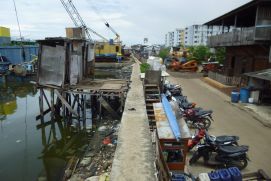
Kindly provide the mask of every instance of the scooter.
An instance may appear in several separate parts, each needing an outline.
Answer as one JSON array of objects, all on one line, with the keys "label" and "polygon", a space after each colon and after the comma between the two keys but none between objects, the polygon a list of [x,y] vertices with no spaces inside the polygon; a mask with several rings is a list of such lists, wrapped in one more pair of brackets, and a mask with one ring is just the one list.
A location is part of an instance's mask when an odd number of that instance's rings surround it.
[{"label": "scooter", "polygon": [[230,145],[234,145],[238,146],[238,142],[239,138],[238,136],[226,136],[228,135],[217,136],[209,135],[208,131],[204,129],[200,128],[198,128],[197,132],[188,142],[188,149],[189,151],[195,147],[198,144],[202,141],[205,142],[210,142],[208,143],[215,145],[213,146]]},{"label": "scooter", "polygon": [[189,161],[190,165],[196,163],[202,156],[204,160],[204,165],[216,167],[221,168],[225,167],[227,168],[232,167],[236,167],[240,169],[241,170],[247,167],[249,158],[248,158],[247,154],[248,150],[248,146],[243,146],[225,145],[221,146],[221,145],[218,146],[213,144],[209,144],[208,142],[203,143],[205,144],[201,144],[197,145],[197,151],[193,153],[192,157]]}]

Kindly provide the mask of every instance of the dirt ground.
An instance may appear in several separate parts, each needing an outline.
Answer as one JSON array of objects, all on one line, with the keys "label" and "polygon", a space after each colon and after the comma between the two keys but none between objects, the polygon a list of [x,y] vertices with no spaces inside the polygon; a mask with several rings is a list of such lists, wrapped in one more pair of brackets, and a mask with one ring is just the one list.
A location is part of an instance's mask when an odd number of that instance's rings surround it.
[{"label": "dirt ground", "polygon": [[[213,117],[215,121],[212,124],[209,130],[210,133],[217,136],[220,135],[236,135],[240,137],[239,143],[245,145],[249,145],[249,150],[248,155],[251,161],[248,163],[248,167],[242,171],[245,172],[253,172],[261,168],[269,175],[271,175],[271,159],[270,155],[271,151],[271,128],[266,127],[251,115],[235,106],[230,103],[230,98],[224,94],[206,84],[199,79],[200,75],[196,74],[171,72],[171,76],[167,79],[172,83],[179,84],[182,86],[184,95],[188,96],[189,101],[197,103],[197,106],[201,107],[205,109],[212,109],[214,112]],[[200,163],[196,165],[188,168],[193,174],[197,175],[198,173],[207,172],[212,170],[212,168],[207,168]]]}]

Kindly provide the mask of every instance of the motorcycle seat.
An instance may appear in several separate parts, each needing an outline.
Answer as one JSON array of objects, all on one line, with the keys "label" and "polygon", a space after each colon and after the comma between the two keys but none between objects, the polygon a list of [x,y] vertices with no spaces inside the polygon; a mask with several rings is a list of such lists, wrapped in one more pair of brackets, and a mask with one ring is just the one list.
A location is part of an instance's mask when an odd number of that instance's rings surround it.
[{"label": "motorcycle seat", "polygon": [[181,105],[184,109],[188,109],[192,107],[192,103],[187,103],[189,102],[185,103],[181,103],[183,104]]},{"label": "motorcycle seat", "polygon": [[211,110],[199,110],[198,113],[197,111],[195,115],[198,116],[206,114],[211,114],[214,112]]},{"label": "motorcycle seat", "polygon": [[237,136],[228,136],[224,135],[226,136],[222,135],[224,136],[217,136],[215,140],[216,143],[221,144],[222,143],[235,141],[239,140],[239,137]]},{"label": "motorcycle seat", "polygon": [[248,146],[219,146],[219,151],[229,154],[231,154],[241,152],[247,152],[248,150]]}]

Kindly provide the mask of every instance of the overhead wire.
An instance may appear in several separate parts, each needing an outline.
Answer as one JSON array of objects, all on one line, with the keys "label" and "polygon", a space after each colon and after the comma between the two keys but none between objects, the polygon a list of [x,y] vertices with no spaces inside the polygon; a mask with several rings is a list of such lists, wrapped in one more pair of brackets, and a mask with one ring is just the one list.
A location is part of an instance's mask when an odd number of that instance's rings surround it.
[{"label": "overhead wire", "polygon": [[20,24],[18,16],[17,8],[16,5],[15,0],[13,0],[14,8],[16,16],[17,23],[20,37],[22,50],[22,55],[24,62],[26,58],[26,57],[23,45],[23,40],[21,30]]}]

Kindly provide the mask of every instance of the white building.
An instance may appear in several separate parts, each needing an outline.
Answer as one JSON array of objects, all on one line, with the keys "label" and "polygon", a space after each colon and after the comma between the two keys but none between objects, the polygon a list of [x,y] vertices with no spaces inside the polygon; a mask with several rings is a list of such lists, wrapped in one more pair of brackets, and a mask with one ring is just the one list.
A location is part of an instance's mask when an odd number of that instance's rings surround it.
[{"label": "white building", "polygon": [[183,44],[184,42],[184,29],[177,29],[174,31],[174,35],[173,46],[177,47],[181,47],[180,46],[185,44]]},{"label": "white building", "polygon": [[[168,32],[165,36],[165,46],[168,47],[179,47],[182,45],[186,46],[190,46],[207,45],[207,40],[209,35],[210,36],[219,34],[223,33],[222,26],[209,26],[209,27],[205,25],[191,25],[193,26],[189,26],[184,29],[175,29],[174,31]],[[224,26],[224,32],[228,32],[228,28]],[[230,31],[233,30],[231,26]]]},{"label": "white building", "polygon": [[165,46],[168,47],[179,47],[180,45],[184,45],[184,29],[180,29],[178,28],[171,32],[168,32],[165,36]]},{"label": "white building", "polygon": [[165,46],[168,47],[172,47],[174,43],[174,32],[168,32],[165,36]]},{"label": "white building", "polygon": [[[208,36],[217,35],[222,33],[222,27],[220,26],[209,26],[209,27],[205,25],[193,25],[185,28],[184,41],[184,45],[187,46],[208,45],[207,44],[207,40]],[[224,32],[227,32],[228,30],[228,29],[224,27]],[[230,30],[231,31],[232,27]]]}]

